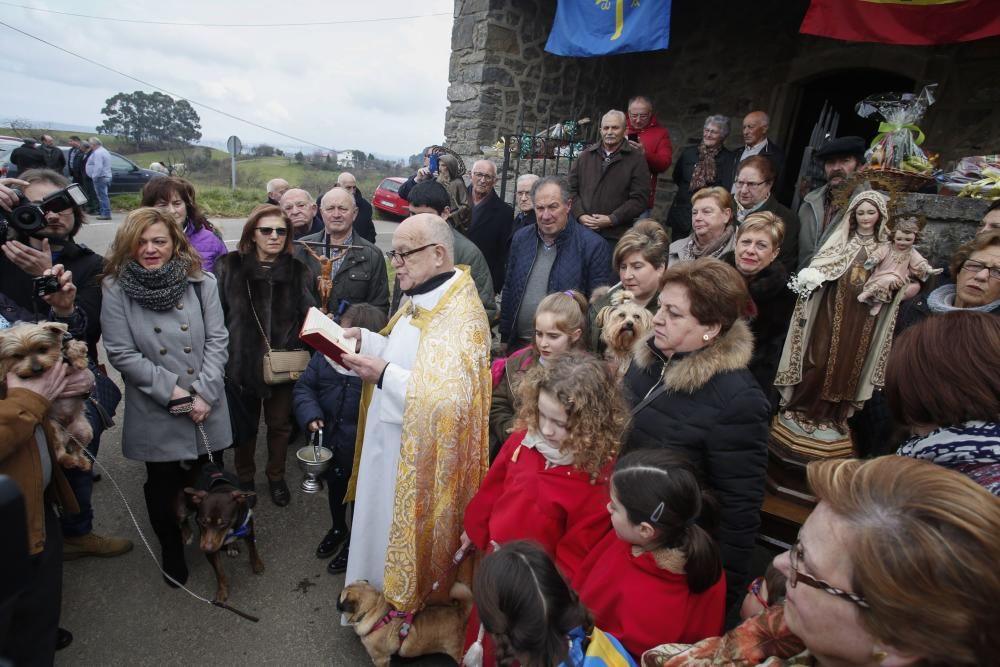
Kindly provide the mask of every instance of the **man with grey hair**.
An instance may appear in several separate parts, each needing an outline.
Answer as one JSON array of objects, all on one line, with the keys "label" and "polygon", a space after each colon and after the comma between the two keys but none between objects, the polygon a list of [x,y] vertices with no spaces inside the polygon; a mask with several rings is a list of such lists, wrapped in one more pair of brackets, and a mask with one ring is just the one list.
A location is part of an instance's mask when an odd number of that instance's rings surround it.
[{"label": "man with grey hair", "polygon": [[[334,187],[321,198],[321,214],[324,225],[323,231],[303,237],[295,252],[295,256],[309,267],[315,279],[329,277],[333,284],[327,303],[319,305],[327,308],[329,313],[338,318],[351,304],[367,303],[388,313],[389,301],[388,279],[382,252],[373,244],[357,234],[353,227],[357,212],[353,196],[342,188]],[[292,190],[283,197],[284,202]]]},{"label": "man with grey hair", "polygon": [[588,298],[596,287],[611,284],[611,256],[608,244],[595,232],[576,222],[571,212],[573,202],[565,180],[557,177],[547,177],[535,182],[532,193],[536,224],[519,230],[512,238],[504,292],[501,302],[500,334],[502,346],[512,351],[532,341],[534,334],[534,314],[539,303],[548,294],[558,291],[577,290]]},{"label": "man with grey hair", "polygon": [[319,209],[319,203],[314,201],[309,192],[303,189],[295,188],[286,191],[279,200],[279,206],[291,222],[293,237],[297,239],[322,232],[323,227],[322,218],[316,215]]},{"label": "man with grey hair", "polygon": [[273,205],[280,206],[280,201],[285,192],[289,190],[289,184],[284,178],[275,178],[268,181],[266,185],[267,198],[266,203]]},{"label": "man with grey hair", "polygon": [[744,118],[742,125],[742,135],[744,146],[742,153],[738,156],[737,165],[746,159],[755,155],[761,155],[769,159],[773,165],[775,174],[774,187],[776,197],[783,202],[786,201],[782,191],[785,160],[784,150],[768,136],[770,119],[767,113],[759,110],[749,112]]},{"label": "man with grey hair", "polygon": [[471,174],[472,181],[468,191],[471,208],[471,222],[466,236],[479,248],[490,267],[491,276],[496,290],[501,291],[503,286],[514,214],[513,208],[497,196],[494,187],[497,177],[496,165],[491,160],[479,160],[474,163]]},{"label": "man with grey hair", "polygon": [[535,224],[535,217],[533,204],[531,194],[533,186],[540,178],[537,174],[530,173],[519,176],[516,182],[515,199],[515,215],[512,228],[512,235],[525,226],[530,226]]},{"label": "man with grey hair", "polygon": [[112,178],[110,154],[104,147],[100,139],[92,136],[89,140],[91,147],[90,155],[86,162],[85,168],[87,176],[92,179],[97,197],[99,208],[98,220],[111,220],[111,209],[108,191]]},{"label": "man with grey hair", "polygon": [[651,176],[643,151],[626,140],[626,115],[620,110],[610,110],[602,117],[600,129],[601,141],[583,150],[573,164],[570,174],[570,186],[573,214],[580,223],[601,235],[612,247],[641,213],[647,210],[650,193]]},{"label": "man with grey hair", "polygon": [[725,147],[724,143],[730,131],[730,122],[728,117],[721,115],[710,115],[705,119],[701,143],[684,147],[674,168],[673,179],[678,187],[665,224],[670,229],[672,242],[689,236],[692,228],[692,208],[691,196],[699,190],[708,187],[719,186],[731,192],[735,176],[736,154]]},{"label": "man with grey hair", "polygon": [[440,582],[441,591],[447,591],[458,577],[467,583],[468,569],[446,567],[461,544],[463,512],[484,478],[488,465],[488,419],[491,389],[489,372],[490,329],[474,283],[468,272],[453,265],[452,229],[442,217],[425,212],[405,219],[395,231],[388,256],[406,296],[386,335],[357,328],[347,329],[346,336],[357,341],[355,354],[344,355],[343,364],[367,382],[362,401],[359,437],[362,447],[354,473],[356,481],[354,527],[345,580],[366,580],[382,592],[396,611],[417,612],[425,594],[444,572],[448,580]]}]

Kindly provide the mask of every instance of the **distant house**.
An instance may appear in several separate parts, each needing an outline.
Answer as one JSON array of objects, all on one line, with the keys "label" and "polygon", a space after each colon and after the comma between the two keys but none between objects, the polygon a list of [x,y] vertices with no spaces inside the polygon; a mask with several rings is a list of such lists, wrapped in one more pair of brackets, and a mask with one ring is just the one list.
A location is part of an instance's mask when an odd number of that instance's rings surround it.
[{"label": "distant house", "polygon": [[335,152],[331,155],[339,167],[346,168],[352,168],[356,167],[355,154],[354,150],[345,150],[347,151]]}]

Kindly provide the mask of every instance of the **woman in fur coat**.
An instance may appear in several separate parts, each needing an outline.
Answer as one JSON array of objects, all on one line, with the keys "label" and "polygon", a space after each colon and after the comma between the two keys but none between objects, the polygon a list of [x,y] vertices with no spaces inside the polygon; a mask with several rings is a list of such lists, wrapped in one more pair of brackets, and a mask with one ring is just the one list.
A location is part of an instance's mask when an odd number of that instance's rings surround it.
[{"label": "woman in fur coat", "polygon": [[309,269],[293,256],[291,227],[285,214],[277,206],[261,205],[254,209],[246,223],[237,249],[219,259],[215,267],[226,324],[229,331],[229,358],[226,368],[229,397],[237,428],[234,437],[236,448],[235,463],[241,487],[253,491],[255,470],[254,457],[258,425],[262,404],[267,430],[268,458],[266,469],[271,497],[275,504],[283,507],[289,503],[290,493],[284,478],[286,451],[292,428],[292,383],[264,384],[262,360],[268,349],[281,350],[304,349],[298,335],[308,309],[316,304]]},{"label": "woman in fur coat", "polygon": [[770,404],[747,367],[753,352],[753,337],[743,319],[751,300],[744,280],[734,268],[714,258],[703,258],[671,267],[662,275],[658,309],[650,336],[636,347],[634,359],[625,376],[626,392],[632,404],[633,425],[623,452],[647,448],[670,448],[684,453],[699,468],[708,487],[713,490],[721,506],[719,538],[727,581],[727,607],[736,602],[747,584],[749,564],[759,524],[759,510],[764,497]]}]

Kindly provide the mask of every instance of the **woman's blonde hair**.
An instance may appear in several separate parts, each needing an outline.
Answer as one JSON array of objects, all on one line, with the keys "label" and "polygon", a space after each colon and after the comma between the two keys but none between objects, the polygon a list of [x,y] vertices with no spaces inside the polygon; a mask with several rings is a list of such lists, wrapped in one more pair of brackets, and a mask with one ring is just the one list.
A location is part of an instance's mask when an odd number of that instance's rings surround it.
[{"label": "woman's blonde hair", "polygon": [[616,459],[629,422],[629,413],[614,376],[606,363],[585,352],[571,351],[533,366],[518,387],[519,403],[515,428],[519,430],[538,429],[538,397],[541,390],[550,393],[566,410],[568,419],[566,429],[569,435],[562,448],[575,454],[574,466],[590,474],[592,481],[596,480],[601,470]]},{"label": "woman's blonde hair", "polygon": [[189,265],[188,276],[200,275],[202,263],[201,257],[191,244],[181,229],[169,214],[154,207],[141,207],[131,212],[116,233],[106,259],[104,275],[117,279],[126,264],[134,259],[143,233],[154,224],[160,223],[164,225],[173,244],[173,257],[180,258],[188,261]]},{"label": "woman's blonde hair", "polygon": [[666,266],[668,260],[669,238],[659,221],[649,218],[644,218],[637,221],[629,230],[625,232],[616,244],[613,253],[613,269],[617,272],[628,256],[640,252],[645,260],[657,268]]},{"label": "woman's blonde hair", "polygon": [[573,348],[584,349],[587,337],[588,317],[587,319],[588,303],[586,299],[581,293],[574,290],[570,290],[563,292],[554,292],[543,298],[536,309],[534,318],[537,322],[538,315],[545,313],[553,315],[555,325],[557,329],[569,337],[574,331],[579,330],[581,335],[571,346]]},{"label": "woman's blonde hair", "polygon": [[777,249],[782,245],[784,238],[785,226],[781,218],[769,211],[764,211],[751,214],[740,224],[737,230],[737,242],[744,233],[752,231],[758,231],[766,233],[772,242],[774,248]]},{"label": "woman's blonde hair", "polygon": [[963,475],[926,461],[897,456],[885,456],[869,460],[833,460],[811,463],[807,470],[809,484],[816,496],[850,526],[844,550],[852,562],[851,590],[866,599],[870,608],[859,610],[861,624],[875,639],[901,651],[920,656],[927,665],[981,665],[993,662],[1000,653],[1000,568],[1000,500]]},{"label": "woman's blonde hair", "polygon": [[[692,206],[699,200],[705,198],[713,198],[721,210],[729,209],[730,211],[734,211],[734,201],[729,191],[723,187],[717,186],[713,186],[700,189],[692,195],[691,200]],[[730,216],[730,223],[732,220],[732,216]]]}]

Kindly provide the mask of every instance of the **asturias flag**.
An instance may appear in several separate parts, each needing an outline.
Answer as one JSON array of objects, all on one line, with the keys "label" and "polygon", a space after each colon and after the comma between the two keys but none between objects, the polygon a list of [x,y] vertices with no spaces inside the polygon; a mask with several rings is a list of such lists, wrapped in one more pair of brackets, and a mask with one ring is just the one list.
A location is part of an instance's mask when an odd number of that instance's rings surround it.
[{"label": "asturias flag", "polygon": [[874,42],[905,45],[928,45],[970,41],[1000,35],[1000,0],[812,0],[801,25],[800,32],[847,41]]},{"label": "asturias flag", "polygon": [[545,50],[551,53],[563,56],[586,57],[666,49],[669,43],[669,33],[671,0],[559,0],[553,25]]}]

